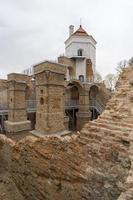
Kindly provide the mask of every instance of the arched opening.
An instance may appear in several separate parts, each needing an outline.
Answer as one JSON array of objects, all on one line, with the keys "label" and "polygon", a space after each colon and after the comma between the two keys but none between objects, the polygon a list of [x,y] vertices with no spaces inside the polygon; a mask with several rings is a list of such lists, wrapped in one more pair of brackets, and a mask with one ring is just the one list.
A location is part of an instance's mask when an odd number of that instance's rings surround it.
[{"label": "arched opening", "polygon": [[74,82],[70,83],[69,83],[66,90],[65,103],[65,110],[66,114],[69,118],[69,130],[74,131],[76,130],[77,124],[77,120],[76,113],[78,112],[79,108],[79,96],[81,87],[78,83]]},{"label": "arched opening", "polygon": [[70,99],[73,101],[77,102],[79,99],[79,92],[77,86],[73,85],[70,90]]},{"label": "arched opening", "polygon": [[84,76],[83,75],[79,75],[79,81],[84,82]]},{"label": "arched opening", "polygon": [[83,56],[83,49],[78,49],[77,54],[79,56]]},{"label": "arched opening", "polygon": [[98,86],[94,85],[90,87],[89,94],[89,99],[92,100],[96,99],[97,96],[99,92],[99,90]]}]

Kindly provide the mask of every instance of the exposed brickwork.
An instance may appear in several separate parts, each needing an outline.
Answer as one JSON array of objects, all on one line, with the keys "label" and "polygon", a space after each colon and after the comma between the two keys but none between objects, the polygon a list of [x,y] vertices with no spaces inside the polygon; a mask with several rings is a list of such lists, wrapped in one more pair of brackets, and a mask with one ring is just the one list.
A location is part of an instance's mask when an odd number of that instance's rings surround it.
[{"label": "exposed brickwork", "polygon": [[86,123],[90,121],[91,117],[91,113],[89,107],[89,91],[87,85],[84,84],[82,90],[80,88],[79,99],[79,110],[77,114],[77,130],[81,130],[81,129]]},{"label": "exposed brickwork", "polygon": [[36,130],[40,132],[45,134],[52,133],[60,132],[64,130],[65,129],[64,124],[64,81],[66,70],[65,66],[59,64],[55,64],[50,62],[45,62],[43,63],[38,65],[34,67],[35,71],[36,89],[37,108],[36,117]]},{"label": "exposed brickwork", "polygon": [[75,61],[65,56],[62,56],[58,57],[58,63],[63,64],[69,67],[70,66],[74,67],[75,65]]},{"label": "exposed brickwork", "polygon": [[12,150],[15,144],[15,142],[3,135],[0,135],[0,200],[24,200],[24,199],[20,193],[18,188],[16,187],[14,182],[13,181],[11,177],[10,170],[11,161],[12,155]]},{"label": "exposed brickwork", "polygon": [[94,81],[94,75],[93,70],[92,63],[90,59],[86,59],[86,80],[90,82]]},{"label": "exposed brickwork", "polygon": [[20,74],[14,74],[14,73],[8,75],[8,104],[9,110],[8,117],[8,121],[5,122],[5,127],[7,132],[11,133],[23,131],[28,130],[30,130],[30,121],[27,120],[26,105],[26,86],[27,86],[26,82],[29,76]]},{"label": "exposed brickwork", "polygon": [[0,92],[7,89],[7,80],[4,79],[0,79]]},{"label": "exposed brickwork", "polygon": [[58,63],[66,65],[68,70],[69,70],[69,75],[71,78],[75,78],[76,76],[76,64],[75,60],[69,58],[65,56],[62,56],[58,57]]},{"label": "exposed brickwork", "polygon": [[[26,199],[39,200],[47,199],[62,200],[70,199],[71,200],[114,200],[118,199],[121,193],[125,191],[126,187],[126,180],[131,169],[131,144],[130,139],[133,127],[132,119],[133,113],[132,107],[131,94],[133,87],[130,83],[130,80],[133,76],[133,68],[128,68],[121,75],[118,83],[119,87],[109,102],[105,111],[98,120],[89,123],[85,125],[81,132],[71,136],[61,137],[49,137],[39,138],[29,137],[15,145],[13,153],[12,174],[13,179],[18,187],[26,198]],[[133,195],[129,198],[132,199]]]},{"label": "exposed brickwork", "polygon": [[99,88],[99,92],[98,97],[99,95],[98,99],[100,99],[100,100],[104,106],[105,105],[106,105],[108,101],[111,97],[112,93],[110,90],[105,87],[104,83],[99,83],[97,84]]},{"label": "exposed brickwork", "polygon": [[7,80],[1,79],[0,80],[0,110],[2,107],[2,109],[7,107],[7,86],[8,88],[7,84]]}]

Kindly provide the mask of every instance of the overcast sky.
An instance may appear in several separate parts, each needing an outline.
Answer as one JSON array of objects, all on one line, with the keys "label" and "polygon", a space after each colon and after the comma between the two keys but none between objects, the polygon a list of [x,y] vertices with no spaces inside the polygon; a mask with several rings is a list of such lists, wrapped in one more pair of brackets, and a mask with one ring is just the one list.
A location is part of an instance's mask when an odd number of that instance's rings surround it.
[{"label": "overcast sky", "polygon": [[48,59],[55,60],[60,54],[64,53],[64,42],[68,36],[68,28],[70,24],[75,25],[75,28],[79,28],[80,18],[82,18],[82,24],[85,30],[95,38],[97,42],[97,69],[103,76],[109,73],[115,73],[115,68],[118,62],[123,59],[129,59],[133,54],[133,0],[0,0],[0,78],[5,78],[6,73],[16,72],[20,72],[24,69],[43,60]]}]

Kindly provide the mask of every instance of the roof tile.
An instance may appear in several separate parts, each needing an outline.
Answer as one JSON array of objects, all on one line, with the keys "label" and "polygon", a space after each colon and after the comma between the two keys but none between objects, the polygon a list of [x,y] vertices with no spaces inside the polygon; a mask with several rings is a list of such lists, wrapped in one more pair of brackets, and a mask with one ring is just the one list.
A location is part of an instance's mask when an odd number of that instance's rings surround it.
[{"label": "roof tile", "polygon": [[88,33],[83,29],[81,25],[80,25],[79,29],[75,31],[72,35],[83,36],[88,36]]}]

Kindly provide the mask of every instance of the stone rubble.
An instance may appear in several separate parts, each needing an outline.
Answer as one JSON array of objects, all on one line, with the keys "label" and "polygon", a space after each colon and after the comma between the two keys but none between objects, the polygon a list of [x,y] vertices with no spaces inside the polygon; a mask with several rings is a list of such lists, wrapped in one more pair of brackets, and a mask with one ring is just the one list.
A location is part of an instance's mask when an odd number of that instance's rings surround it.
[{"label": "stone rubble", "polygon": [[[125,69],[121,75],[117,84],[117,89],[110,101],[108,103],[104,112],[97,120],[87,123],[80,132],[75,133],[74,135],[64,136],[45,136],[41,138],[29,136],[12,145],[10,153],[11,160],[7,164],[12,181],[15,183],[16,187],[25,200],[95,200],[133,200],[133,166],[133,143],[133,136],[132,132],[133,128],[133,105],[132,96],[133,86],[131,83],[133,75],[133,69],[131,65],[130,67]],[[21,198],[15,199],[20,200]]]}]

